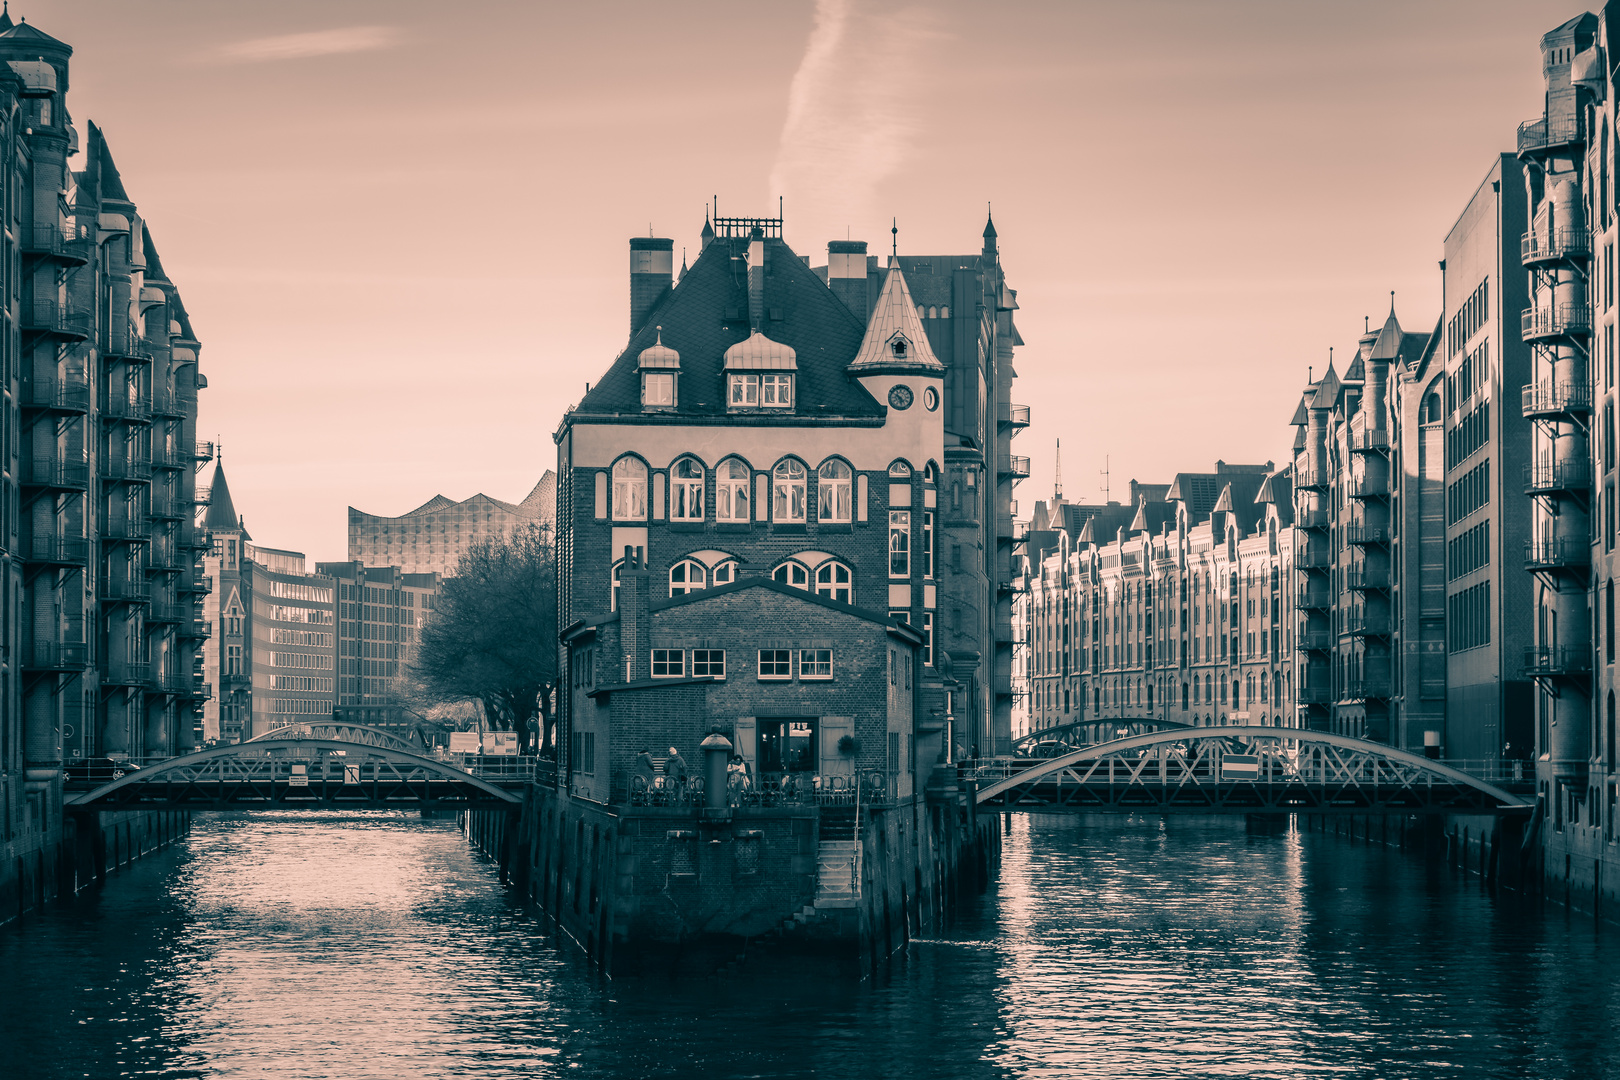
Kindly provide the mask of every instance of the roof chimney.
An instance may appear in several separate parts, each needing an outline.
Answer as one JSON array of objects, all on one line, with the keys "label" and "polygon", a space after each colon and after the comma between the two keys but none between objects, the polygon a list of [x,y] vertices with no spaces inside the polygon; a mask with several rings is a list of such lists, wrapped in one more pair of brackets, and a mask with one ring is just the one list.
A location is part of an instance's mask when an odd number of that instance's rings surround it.
[{"label": "roof chimney", "polygon": [[630,328],[632,335],[641,328],[652,310],[670,288],[673,280],[673,240],[665,238],[635,237],[630,239]]},{"label": "roof chimney", "polygon": [[650,594],[650,574],[646,566],[644,548],[627,546],[622,567],[619,609],[624,681],[631,682],[650,678],[649,625],[648,609]]},{"label": "roof chimney", "polygon": [[756,225],[751,234],[747,252],[747,278],[749,298],[749,311],[751,330],[763,333],[765,319],[764,287],[765,283],[765,249],[763,229]]},{"label": "roof chimney", "polygon": [[865,241],[835,240],[828,243],[828,287],[863,324],[869,320],[870,310],[867,294],[867,245]]}]

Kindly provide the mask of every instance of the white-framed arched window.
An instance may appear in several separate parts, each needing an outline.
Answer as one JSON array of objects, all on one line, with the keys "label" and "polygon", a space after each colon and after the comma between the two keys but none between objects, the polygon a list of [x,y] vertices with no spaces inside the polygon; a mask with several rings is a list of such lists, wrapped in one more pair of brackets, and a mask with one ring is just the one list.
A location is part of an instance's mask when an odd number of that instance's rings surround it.
[{"label": "white-framed arched window", "polygon": [[704,499],[704,487],[705,471],[703,465],[693,457],[682,457],[670,469],[670,520],[675,521],[703,521],[705,512]]},{"label": "white-framed arched window", "polygon": [[902,460],[898,460],[891,464],[888,470],[888,474],[891,478],[900,479],[908,479],[912,474],[912,470],[908,463]]},{"label": "white-framed arched window", "polygon": [[612,468],[613,488],[613,519],[618,520],[647,520],[647,498],[648,472],[646,464],[638,458],[625,457],[614,463]]},{"label": "white-framed arched window", "polygon": [[739,458],[731,457],[720,462],[716,470],[716,521],[747,523],[750,519],[750,490],[751,468]]},{"label": "white-framed arched window", "polygon": [[852,470],[845,462],[835,459],[830,459],[818,468],[818,520],[825,523],[849,523],[852,519]]},{"label": "white-framed arched window", "polygon": [[809,591],[809,572],[803,564],[792,561],[784,563],[777,567],[772,576],[774,580],[792,587]]},{"label": "white-framed arched window", "polygon": [[710,572],[712,585],[716,587],[731,583],[737,580],[738,561],[734,559],[725,559],[715,565]]},{"label": "white-framed arched window", "polygon": [[610,599],[610,611],[616,611],[619,606],[621,592],[622,574],[624,564],[621,560],[613,564],[611,572]]},{"label": "white-framed arched window", "polygon": [[781,523],[804,522],[806,518],[806,484],[807,472],[803,464],[793,458],[786,458],[777,464],[773,471],[773,520]]},{"label": "white-framed arched window", "polygon": [[669,596],[674,597],[684,595],[688,593],[703,590],[707,583],[707,573],[703,564],[691,559],[683,559],[676,562],[671,568],[669,574]]},{"label": "white-framed arched window", "polygon": [[815,591],[817,595],[847,603],[853,604],[853,574],[848,566],[835,560],[828,560],[817,567],[815,571]]}]

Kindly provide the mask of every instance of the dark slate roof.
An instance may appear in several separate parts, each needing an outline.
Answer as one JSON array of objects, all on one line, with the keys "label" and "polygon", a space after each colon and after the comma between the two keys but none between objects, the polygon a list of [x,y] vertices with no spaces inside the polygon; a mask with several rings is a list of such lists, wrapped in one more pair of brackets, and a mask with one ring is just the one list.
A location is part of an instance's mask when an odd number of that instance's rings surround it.
[{"label": "dark slate roof", "polygon": [[1394,360],[1399,354],[1403,333],[1392,306],[1391,311],[1385,323],[1379,332],[1370,355],[1371,360]]},{"label": "dark slate roof", "polygon": [[1359,383],[1365,381],[1365,365],[1359,353],[1348,367],[1342,381],[1348,383]]},{"label": "dark slate roof", "polygon": [[[584,397],[570,418],[642,416],[638,363],[641,352],[655,344],[661,329],[663,343],[681,355],[677,416],[724,416],[726,399],[722,362],[726,350],[750,337],[748,289],[742,263],[730,257],[746,253],[747,241],[720,238],[706,247],[679,282],[652,311],[607,372]],[[750,421],[765,423],[795,417],[882,417],[887,411],[845,369],[860,347],[865,327],[785,242],[767,237],[764,300],[767,317],[761,330],[768,339],[790,347],[797,353],[797,402],[791,415],[750,414]]]},{"label": "dark slate roof", "polygon": [[221,460],[216,467],[211,489],[209,502],[204,521],[204,527],[208,530],[236,530],[240,528],[240,519],[234,506]]},{"label": "dark slate roof", "polygon": [[24,21],[18,24],[10,25],[8,16],[6,25],[0,31],[0,39],[10,45],[21,45],[29,48],[44,47],[57,49],[72,54],[71,46],[41,31]]},{"label": "dark slate roof", "polygon": [[1303,396],[1297,406],[1292,418],[1289,423],[1294,426],[1307,425],[1309,422],[1308,412],[1306,406],[1306,400],[1309,395]]},{"label": "dark slate roof", "polygon": [[93,160],[97,181],[97,194],[101,200],[130,201],[102,130],[93,121],[88,124],[89,157]]},{"label": "dark slate roof", "polygon": [[1336,373],[1331,360],[1327,371],[1317,386],[1311,402],[1311,409],[1332,409],[1336,404],[1341,386],[1340,380]]}]

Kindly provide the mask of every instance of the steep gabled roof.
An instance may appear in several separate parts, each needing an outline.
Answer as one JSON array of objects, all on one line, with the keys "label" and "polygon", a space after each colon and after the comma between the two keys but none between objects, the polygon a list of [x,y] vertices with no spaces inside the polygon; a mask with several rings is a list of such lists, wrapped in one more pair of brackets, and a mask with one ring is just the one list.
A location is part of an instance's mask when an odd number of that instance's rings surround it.
[{"label": "steep gabled roof", "polygon": [[1396,359],[1400,355],[1403,333],[1392,306],[1389,316],[1380,331],[1369,355],[1369,359],[1388,361]]},{"label": "steep gabled roof", "polygon": [[102,201],[130,201],[102,130],[93,121],[88,124],[88,156],[94,160],[97,179],[97,196]]},{"label": "steep gabled roof", "polygon": [[234,531],[241,528],[239,515],[235,509],[221,460],[216,466],[212,483],[209,502],[204,521],[205,529],[211,531]]},{"label": "steep gabled roof", "polygon": [[944,373],[944,366],[933,352],[910,294],[904,274],[897,263],[890,267],[871,315],[859,350],[848,368],[853,375],[867,370],[909,370]]},{"label": "steep gabled roof", "polygon": [[1341,386],[1339,378],[1331,360],[1327,371],[1317,386],[1316,391],[1312,398],[1310,407],[1315,409],[1331,410],[1336,404]]},{"label": "steep gabled roof", "polygon": [[[719,238],[706,246],[684,276],[653,309],[606,372],[584,397],[570,418],[604,416],[625,419],[642,415],[638,362],[643,351],[655,344],[661,332],[663,344],[679,353],[681,374],[676,407],[650,419],[661,421],[664,414],[697,417],[727,415],[722,364],[726,351],[750,337],[749,294],[742,259],[747,241]],[[767,338],[793,350],[798,381],[794,417],[882,417],[884,409],[845,369],[860,348],[864,327],[794,251],[778,238],[765,238],[764,324],[760,329]],[[769,422],[775,415],[762,415],[758,422]]]},{"label": "steep gabled roof", "polygon": [[11,25],[8,16],[4,28],[0,30],[0,40],[4,40],[9,45],[22,45],[29,48],[44,47],[63,51],[71,55],[71,46],[39,30],[25,21]]}]

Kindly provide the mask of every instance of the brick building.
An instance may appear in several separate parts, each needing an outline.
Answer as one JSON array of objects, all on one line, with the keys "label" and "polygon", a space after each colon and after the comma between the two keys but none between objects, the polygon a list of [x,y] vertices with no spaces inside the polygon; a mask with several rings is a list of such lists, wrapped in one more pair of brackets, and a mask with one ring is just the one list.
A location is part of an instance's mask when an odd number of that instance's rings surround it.
[{"label": "brick building", "polygon": [[461,556],[476,542],[508,534],[521,523],[534,522],[555,529],[556,474],[548,469],[527,496],[516,504],[479,494],[458,503],[438,494],[419,507],[395,518],[364,513],[351,506],[348,510],[348,561],[375,567],[396,567],[406,574],[437,574],[443,577],[454,576]]}]

